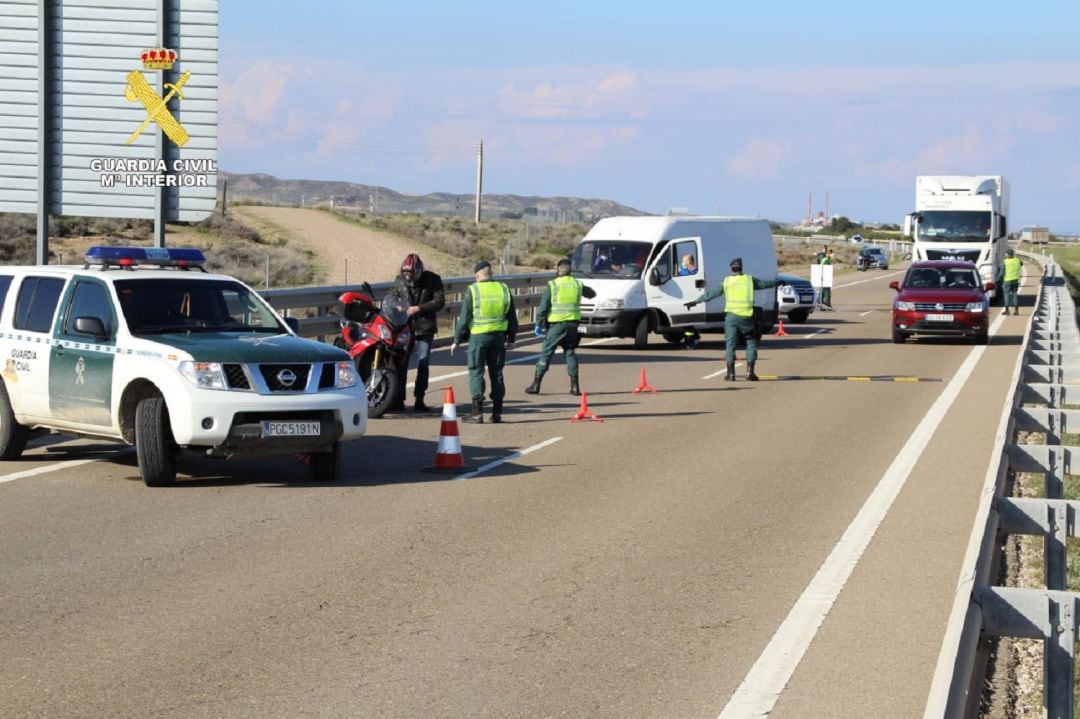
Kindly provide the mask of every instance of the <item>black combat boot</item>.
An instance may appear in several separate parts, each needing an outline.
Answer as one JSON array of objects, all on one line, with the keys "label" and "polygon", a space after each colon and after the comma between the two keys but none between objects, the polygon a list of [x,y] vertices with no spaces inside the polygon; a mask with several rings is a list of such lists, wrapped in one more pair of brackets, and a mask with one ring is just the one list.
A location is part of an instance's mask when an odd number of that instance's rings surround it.
[{"label": "black combat boot", "polygon": [[430,411],[430,409],[426,404],[422,395],[417,395],[415,399],[413,408],[414,412],[421,413],[426,413]]},{"label": "black combat boot", "polygon": [[499,400],[493,400],[492,404],[491,423],[501,423],[502,407],[503,403],[501,399]]},{"label": "black combat boot", "polygon": [[536,370],[533,383],[525,389],[525,393],[530,394],[539,394],[543,377],[545,373],[545,371]]},{"label": "black combat boot", "polygon": [[752,381],[758,381],[759,379],[754,370],[755,362],[747,362],[747,380]]},{"label": "black combat boot", "polygon": [[576,396],[580,396],[581,393],[579,383],[579,378],[576,374],[570,376],[570,394]]},{"label": "black combat boot", "polygon": [[726,370],[725,381],[735,381],[735,362],[726,362]]},{"label": "black combat boot", "polygon": [[462,419],[463,422],[472,423],[484,423],[483,412],[483,399],[474,399],[472,402],[471,412]]}]

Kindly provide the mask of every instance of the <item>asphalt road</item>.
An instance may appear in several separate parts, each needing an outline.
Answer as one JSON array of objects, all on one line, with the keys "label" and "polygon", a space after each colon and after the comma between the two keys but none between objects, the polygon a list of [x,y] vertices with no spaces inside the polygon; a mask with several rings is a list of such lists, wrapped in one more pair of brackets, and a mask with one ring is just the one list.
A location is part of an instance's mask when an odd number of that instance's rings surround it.
[{"label": "asphalt road", "polygon": [[[590,407],[604,422],[568,422],[577,409],[559,356],[538,397],[526,396],[536,343],[520,344],[506,373],[509,391],[504,424],[460,425],[465,462],[474,467],[512,458],[471,477],[431,473],[441,420],[404,414],[369,422],[369,436],[347,449],[347,479],[334,485],[307,482],[305,468],[293,459],[237,462],[184,458],[177,487],[150,490],[140,482],[132,453],[80,440],[38,443],[19,462],[0,462],[0,715],[7,717],[743,717],[764,704],[775,718],[921,715],[1001,411],[1033,300],[1033,279],[1025,285],[1021,317],[999,318],[992,344],[982,349],[956,339],[892,345],[888,325],[895,270],[844,276],[833,294],[838,309],[763,342],[757,372],[784,380],[723,382],[721,336],[711,337],[695,352],[662,343],[636,352],[627,340],[587,341],[579,356]],[[438,351],[429,402],[452,385],[463,412],[468,398],[463,358]],[[658,394],[631,395],[643,369]]]}]

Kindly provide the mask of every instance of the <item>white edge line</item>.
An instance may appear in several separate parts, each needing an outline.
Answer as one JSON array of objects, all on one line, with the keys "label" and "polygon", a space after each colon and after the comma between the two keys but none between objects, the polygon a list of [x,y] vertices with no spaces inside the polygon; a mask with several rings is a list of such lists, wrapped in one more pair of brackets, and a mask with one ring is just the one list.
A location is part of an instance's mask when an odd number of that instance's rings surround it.
[{"label": "white edge line", "polygon": [[[715,372],[702,378],[706,380],[713,378],[726,373],[726,366],[725,369]],[[740,367],[744,364],[742,361],[738,361],[735,365],[736,369]]]},{"label": "white edge line", "polygon": [[109,455],[85,459],[71,460],[64,461],[18,472],[7,475],[0,476],[0,483],[5,483],[49,473],[90,463],[114,459],[132,451],[130,447]]},{"label": "white edge line", "polygon": [[554,437],[525,449],[513,453],[503,458],[488,463],[471,472],[455,477],[454,480],[462,480],[474,477],[480,474],[500,465],[514,460],[529,454],[559,441],[564,437]]},{"label": "white edge line", "polygon": [[[924,416],[847,529],[779,627],[719,716],[723,719],[768,716],[874,535],[936,430],[986,350],[986,346],[978,346],[972,349],[956,374]],[[1000,317],[994,324],[994,331],[1002,324]]]}]

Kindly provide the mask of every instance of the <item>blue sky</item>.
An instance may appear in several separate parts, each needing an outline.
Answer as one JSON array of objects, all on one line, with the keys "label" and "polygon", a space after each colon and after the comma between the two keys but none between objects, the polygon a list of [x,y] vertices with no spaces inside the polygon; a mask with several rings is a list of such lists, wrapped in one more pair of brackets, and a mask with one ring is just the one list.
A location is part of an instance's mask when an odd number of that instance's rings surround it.
[{"label": "blue sky", "polygon": [[484,192],[611,199],[656,214],[681,206],[697,213],[756,215],[789,222],[806,215],[810,192],[817,212],[829,194],[829,212],[869,222],[900,222],[913,203],[915,174],[1002,174],[1013,189],[1010,225],[1043,224],[1058,232],[1080,232],[1080,2],[907,0],[903,2],[781,1],[629,3],[550,0],[544,3],[462,2],[371,3],[228,0],[220,5],[221,71],[220,163],[224,170],[382,185],[403,192],[474,192],[477,142],[484,142]]}]

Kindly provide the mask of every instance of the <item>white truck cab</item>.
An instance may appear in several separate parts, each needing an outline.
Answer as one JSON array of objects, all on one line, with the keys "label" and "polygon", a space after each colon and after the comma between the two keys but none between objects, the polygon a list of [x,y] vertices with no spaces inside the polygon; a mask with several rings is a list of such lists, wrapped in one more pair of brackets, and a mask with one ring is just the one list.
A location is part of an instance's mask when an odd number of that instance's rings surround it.
[{"label": "white truck cab", "polygon": [[[650,333],[659,333],[672,342],[680,341],[687,330],[714,332],[723,331],[724,300],[722,296],[688,311],[683,305],[724,281],[732,258],[741,257],[747,274],[772,281],[777,271],[775,249],[768,221],[761,219],[729,217],[640,216],[604,218],[595,224],[576,247],[571,258],[573,274],[598,293],[594,300],[581,302],[582,316],[578,331],[587,336],[634,337],[635,347],[646,347]],[[770,331],[777,318],[776,291],[768,289],[755,292],[755,312],[763,332]]]},{"label": "white truck cab", "polygon": [[136,445],[139,470],[147,486],[174,484],[178,450],[189,449],[220,457],[310,452],[311,478],[338,479],[341,442],[362,437],[367,427],[366,392],[345,350],[299,337],[255,291],[233,278],[204,272],[202,252],[192,249],[91,247],[84,266],[0,267],[0,352],[5,366],[0,371],[0,460],[20,457],[32,430],[39,429],[110,439]]}]

